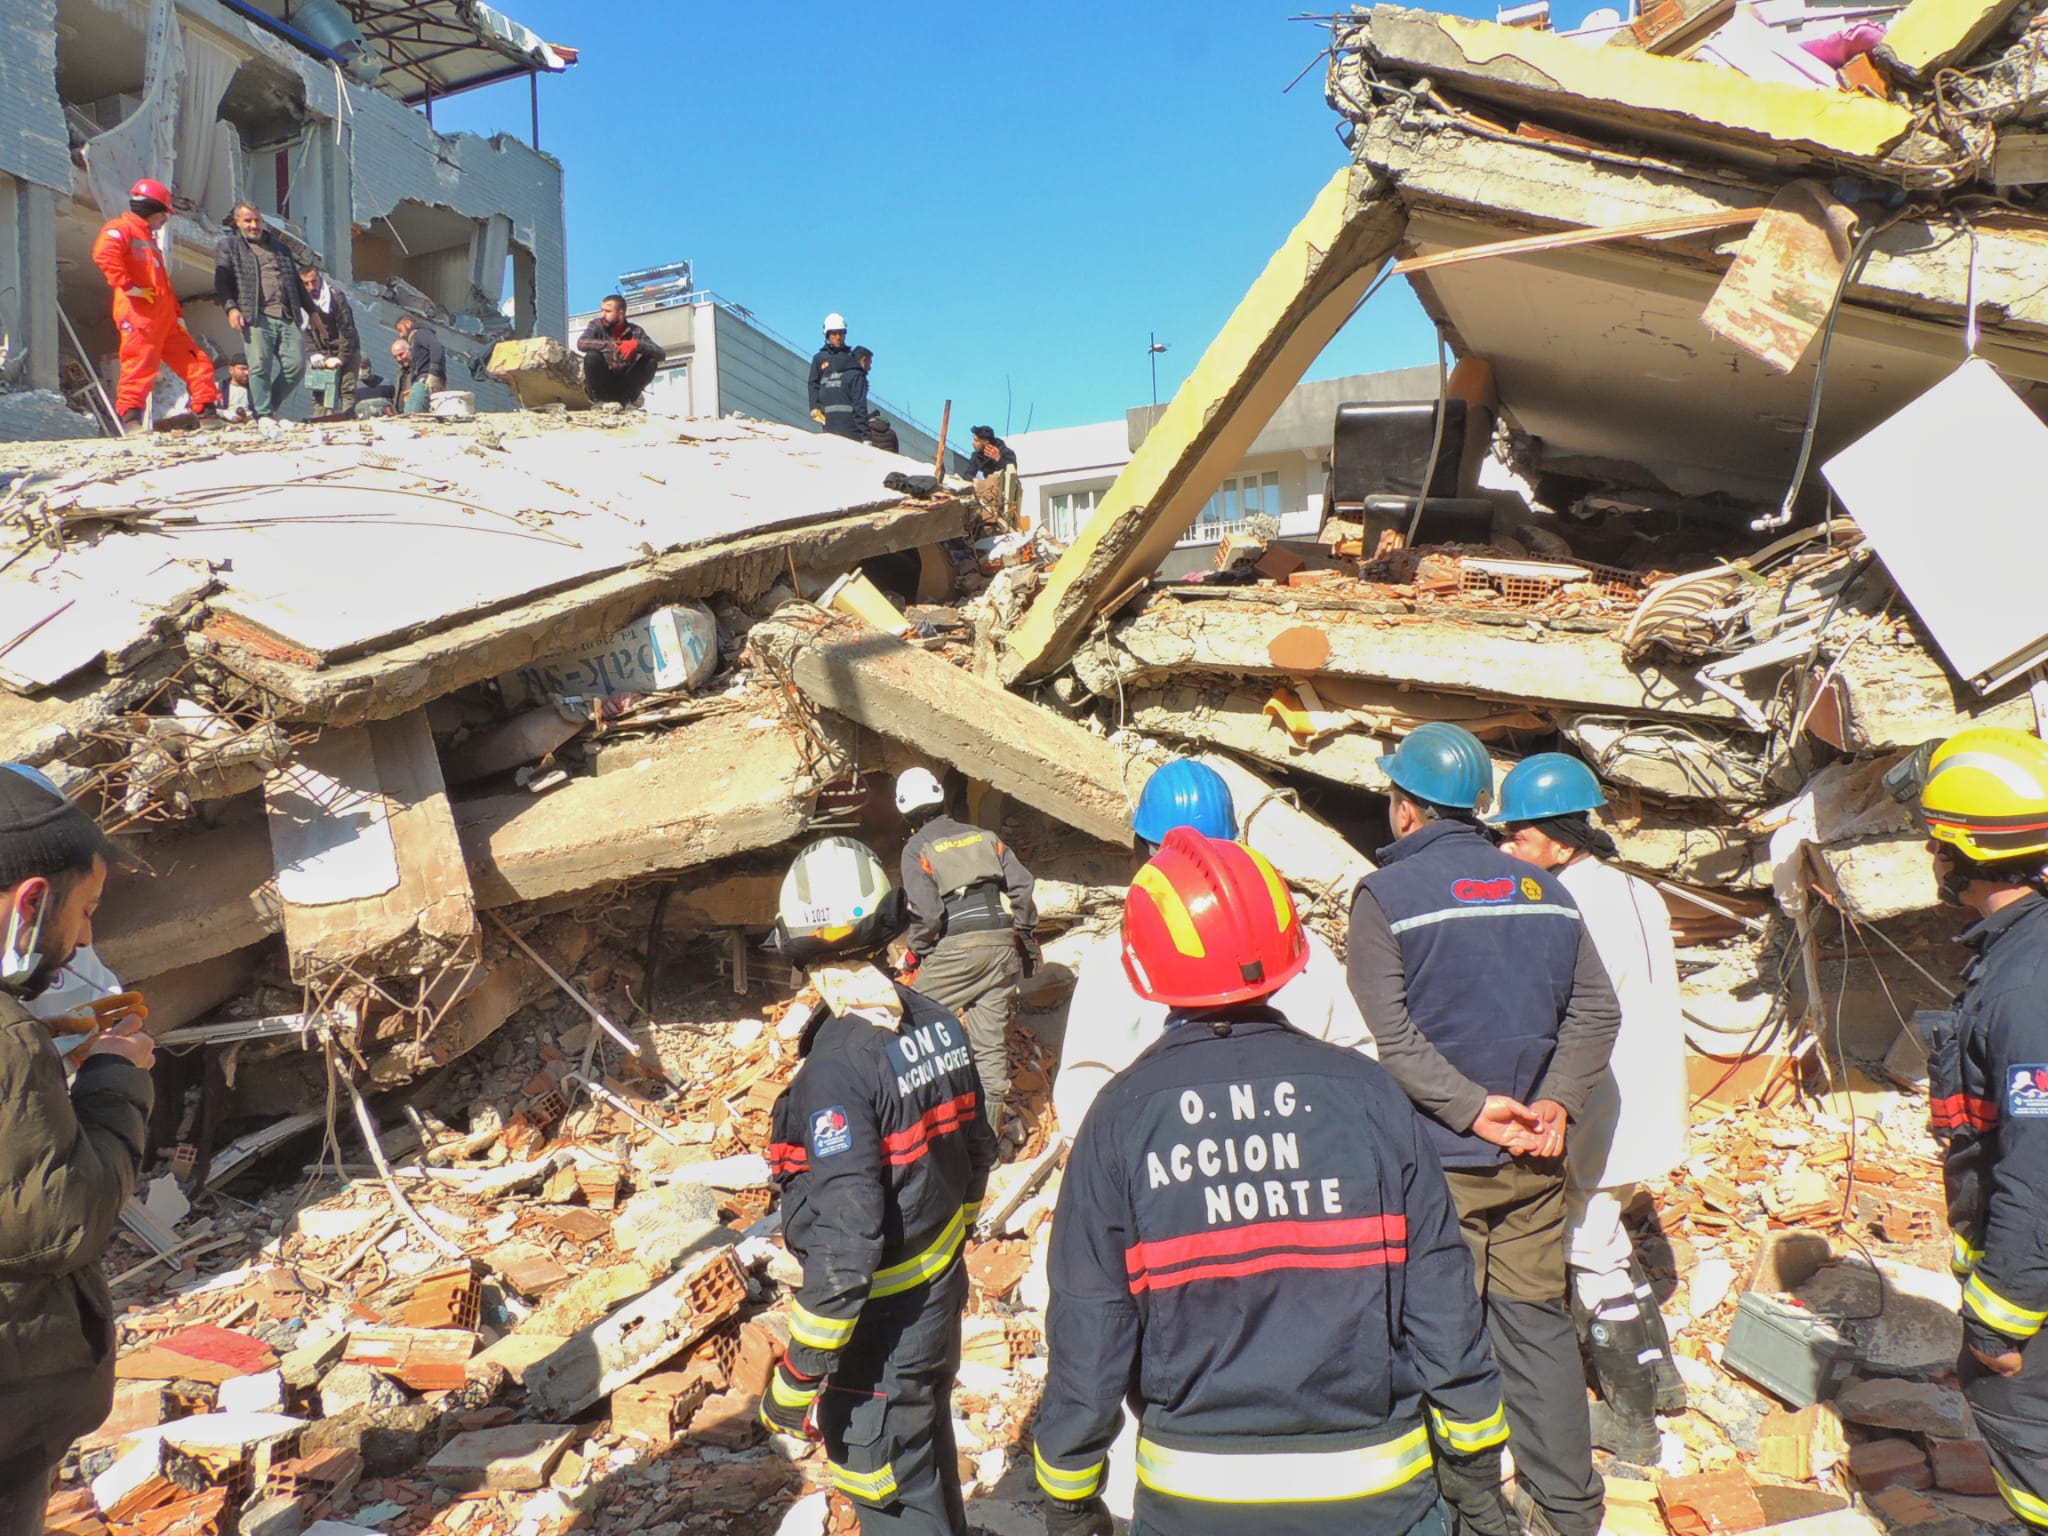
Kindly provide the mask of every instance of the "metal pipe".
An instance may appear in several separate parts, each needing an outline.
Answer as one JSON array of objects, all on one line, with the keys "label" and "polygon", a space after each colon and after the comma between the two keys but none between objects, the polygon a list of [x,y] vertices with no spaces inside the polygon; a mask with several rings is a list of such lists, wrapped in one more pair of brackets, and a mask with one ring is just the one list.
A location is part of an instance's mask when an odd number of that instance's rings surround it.
[{"label": "metal pipe", "polygon": [[115,437],[120,438],[127,435],[112,399],[108,397],[90,355],[84,347],[60,302],[57,306],[58,316],[76,351],[113,427]]}]

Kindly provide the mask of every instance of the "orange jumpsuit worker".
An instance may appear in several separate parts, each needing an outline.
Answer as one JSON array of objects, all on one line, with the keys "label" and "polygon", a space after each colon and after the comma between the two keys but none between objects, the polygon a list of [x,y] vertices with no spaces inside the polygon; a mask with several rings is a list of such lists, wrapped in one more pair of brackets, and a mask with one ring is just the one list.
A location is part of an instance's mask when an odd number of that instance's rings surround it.
[{"label": "orange jumpsuit worker", "polygon": [[154,236],[169,219],[171,193],[161,182],[146,177],[131,188],[129,212],[105,224],[94,244],[93,258],[113,289],[113,317],[120,334],[120,376],[114,405],[123,431],[142,425],[144,405],[165,362],[186,379],[194,415],[212,416],[219,397],[212,360],[198,347],[182,323],[182,307],[171,287],[167,266]]}]

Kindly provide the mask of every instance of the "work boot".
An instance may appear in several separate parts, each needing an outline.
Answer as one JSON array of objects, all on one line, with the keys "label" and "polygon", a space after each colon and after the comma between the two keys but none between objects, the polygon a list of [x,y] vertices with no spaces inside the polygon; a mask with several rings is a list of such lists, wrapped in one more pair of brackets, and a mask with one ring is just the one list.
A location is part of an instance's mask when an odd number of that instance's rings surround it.
[{"label": "work boot", "polygon": [[138,407],[119,413],[119,426],[124,434],[144,431],[144,414],[142,409]]},{"label": "work boot", "polygon": [[1589,1348],[1602,1399],[1591,1407],[1592,1443],[1623,1461],[1638,1466],[1654,1465],[1658,1457],[1660,1437],[1655,1415],[1656,1391],[1652,1369],[1644,1356],[1651,1353],[1649,1326],[1640,1315],[1617,1319],[1594,1317],[1588,1324]]},{"label": "work boot", "polygon": [[1668,1330],[1647,1277],[1639,1261],[1631,1254],[1628,1271],[1648,1334],[1646,1348],[1657,1350],[1657,1357],[1652,1364],[1656,1411],[1665,1414],[1685,1412],[1688,1405],[1684,1382],[1675,1365]]}]

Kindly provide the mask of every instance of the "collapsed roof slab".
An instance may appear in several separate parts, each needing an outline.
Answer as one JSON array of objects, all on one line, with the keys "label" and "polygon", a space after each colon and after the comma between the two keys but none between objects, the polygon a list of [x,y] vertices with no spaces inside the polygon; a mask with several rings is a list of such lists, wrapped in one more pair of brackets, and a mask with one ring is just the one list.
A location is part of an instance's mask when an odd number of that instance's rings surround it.
[{"label": "collapsed roof slab", "polygon": [[[1523,615],[1506,618],[1382,614],[1296,603],[1164,600],[1116,627],[1075,661],[1078,675],[1098,696],[1206,672],[1248,677],[1315,676],[1355,677],[1540,706],[1630,714],[1668,714],[1729,721],[1739,718],[1733,703],[1702,686],[1688,669],[1626,662],[1613,633],[1548,627]],[[1321,654],[1320,665],[1308,666],[1304,658]]]},{"label": "collapsed roof slab", "polygon": [[1131,809],[1140,784],[1127,784],[1127,764],[1115,746],[1081,727],[891,635],[804,605],[790,604],[752,630],[749,643],[815,705],[909,744],[932,761],[949,764],[1021,802],[1104,841],[1129,846]]},{"label": "collapsed roof slab", "polygon": [[1306,371],[1351,315],[1402,233],[1402,212],[1370,176],[1348,167],[1334,175],[1260,274],[1045,582],[1024,619],[1005,639],[999,666],[1005,683],[1041,678],[1059,669],[1107,604],[1157,568]]},{"label": "collapsed roof slab", "polygon": [[[1416,273],[1410,279],[1426,309],[1446,322],[1460,351],[1489,361],[1505,415],[1532,441],[1546,470],[1602,478],[1628,471],[1686,495],[1722,493],[1770,506],[1782,498],[1811,397],[1818,346],[1785,375],[1709,331],[1700,318],[1742,239],[1741,232],[1589,246],[1482,259]],[[1546,230],[1604,227],[1762,206],[1775,190],[1731,170],[1707,171],[1573,154],[1535,143],[1504,142],[1445,125],[1419,133],[1388,117],[1375,119],[1360,140],[1360,154],[1394,183],[1410,209],[1408,250],[1428,256]],[[1817,461],[1856,439],[1953,371],[1963,360],[1957,329],[1970,283],[1970,237],[1949,226],[1903,221],[1881,234],[1839,314],[1816,438]],[[2037,277],[2048,256],[2048,236],[2015,220],[1979,230],[1977,284],[1987,320],[1978,350],[2016,382],[2048,380],[2048,298]]]},{"label": "collapsed roof slab", "polygon": [[1361,53],[1376,73],[1425,78],[1438,88],[1560,121],[1697,151],[1704,140],[1762,153],[1780,161],[1858,162],[1873,165],[1913,130],[1914,114],[1905,107],[1861,95],[1756,80],[1717,64],[1657,56],[1633,49],[1593,47],[1555,33],[1500,25],[1439,12],[1383,5],[1336,24],[1336,48]]}]

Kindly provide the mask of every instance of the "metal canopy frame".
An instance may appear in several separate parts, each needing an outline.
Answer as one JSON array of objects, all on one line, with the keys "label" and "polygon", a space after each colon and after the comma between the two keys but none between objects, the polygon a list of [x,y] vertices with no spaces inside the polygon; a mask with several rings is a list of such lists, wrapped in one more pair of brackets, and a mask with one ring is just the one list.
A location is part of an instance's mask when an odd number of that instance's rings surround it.
[{"label": "metal canopy frame", "polygon": [[[342,4],[373,49],[387,61],[387,84],[408,105],[429,107],[433,101],[507,79],[553,71],[527,53],[469,21],[463,0],[342,0]],[[476,70],[448,70],[446,62],[467,55],[474,57]],[[286,0],[285,9],[289,21],[290,2]]]}]

